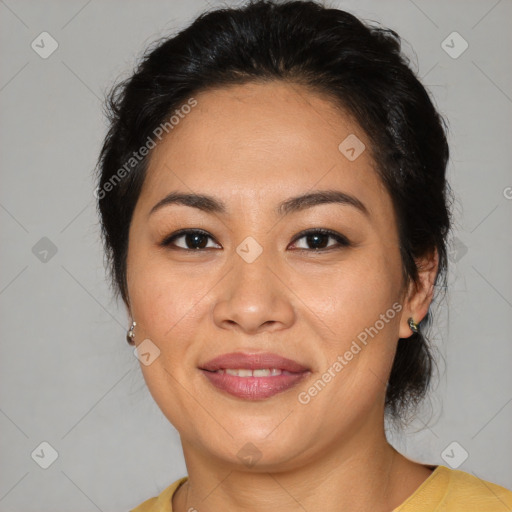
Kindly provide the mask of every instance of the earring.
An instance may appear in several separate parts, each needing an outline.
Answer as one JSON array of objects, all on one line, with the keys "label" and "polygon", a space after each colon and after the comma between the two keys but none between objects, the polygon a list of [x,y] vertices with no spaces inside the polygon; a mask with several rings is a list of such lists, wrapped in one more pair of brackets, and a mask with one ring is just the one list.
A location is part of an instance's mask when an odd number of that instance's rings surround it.
[{"label": "earring", "polygon": [[131,325],[129,330],[127,332],[127,341],[129,344],[133,344],[135,335],[134,333],[134,329],[136,325],[136,323],[134,320]]},{"label": "earring", "polygon": [[411,316],[408,320],[408,324],[410,328],[413,333],[418,333],[419,331],[419,323],[415,323],[412,317]]}]

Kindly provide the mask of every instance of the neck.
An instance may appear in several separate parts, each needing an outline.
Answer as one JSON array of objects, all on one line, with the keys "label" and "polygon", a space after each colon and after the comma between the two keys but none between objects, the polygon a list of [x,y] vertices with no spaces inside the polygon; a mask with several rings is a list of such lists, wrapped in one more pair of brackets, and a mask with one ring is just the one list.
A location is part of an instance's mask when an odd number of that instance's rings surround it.
[{"label": "neck", "polygon": [[208,512],[223,510],[244,510],[248,512],[262,512],[276,507],[283,512],[302,510],[317,510],[321,508],[323,512],[353,512],[367,510],[374,512],[388,512],[401,504],[421,483],[430,474],[426,468],[403,457],[387,442],[383,428],[375,435],[377,428],[358,429],[349,443],[345,438],[332,445],[325,446],[321,453],[315,452],[315,458],[311,458],[285,470],[280,466],[278,471],[257,469],[257,464],[252,468],[244,468],[208,457],[191,445],[182,441],[189,479],[173,497],[173,511],[178,512],[197,510]]}]

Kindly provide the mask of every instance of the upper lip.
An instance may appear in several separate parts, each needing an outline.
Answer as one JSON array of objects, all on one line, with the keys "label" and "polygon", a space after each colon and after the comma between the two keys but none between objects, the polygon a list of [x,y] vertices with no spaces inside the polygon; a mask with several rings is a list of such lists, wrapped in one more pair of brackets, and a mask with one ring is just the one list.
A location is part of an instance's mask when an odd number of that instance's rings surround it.
[{"label": "upper lip", "polygon": [[249,354],[238,352],[236,353],[230,353],[221,355],[212,359],[200,366],[201,369],[209,371],[216,371],[222,369],[249,369],[253,370],[260,369],[278,369],[290,372],[297,373],[308,371],[308,368],[293,360],[271,353],[259,353]]}]

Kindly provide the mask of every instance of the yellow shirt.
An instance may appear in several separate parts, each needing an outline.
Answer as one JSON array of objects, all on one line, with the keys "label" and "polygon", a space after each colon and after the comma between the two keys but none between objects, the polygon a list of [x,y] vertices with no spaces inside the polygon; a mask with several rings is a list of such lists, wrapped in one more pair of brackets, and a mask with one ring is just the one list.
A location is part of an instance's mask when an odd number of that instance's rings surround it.
[{"label": "yellow shirt", "polygon": [[[512,511],[512,492],[503,487],[480,479],[466,472],[451,469],[445,466],[439,465],[431,474],[416,490],[408,499],[391,512],[507,512]],[[130,512],[172,512],[172,496],[179,486],[189,478],[184,476],[162,491],[158,497],[148,499]]]}]

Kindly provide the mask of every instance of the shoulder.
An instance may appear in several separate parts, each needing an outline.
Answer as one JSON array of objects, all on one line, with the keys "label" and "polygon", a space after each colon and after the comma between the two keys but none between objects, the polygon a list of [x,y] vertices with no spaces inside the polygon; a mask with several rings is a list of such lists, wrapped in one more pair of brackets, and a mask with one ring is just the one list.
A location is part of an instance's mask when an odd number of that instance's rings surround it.
[{"label": "shoulder", "polygon": [[474,475],[463,471],[451,469],[445,466],[438,466],[423,483],[395,512],[407,512],[411,511],[420,512],[434,510],[441,512],[497,512],[503,512],[507,510],[512,510],[512,491],[501,486],[482,479]]},{"label": "shoulder", "polygon": [[182,477],[166,488],[156,497],[149,498],[129,512],[172,512],[172,497],[180,485],[186,481],[189,477]]},{"label": "shoulder", "polygon": [[452,470],[446,467],[446,471],[451,473],[450,481],[444,501],[446,510],[458,510],[455,506],[464,508],[467,512],[484,510],[487,512],[502,512],[505,510],[512,510],[512,491],[494,483],[482,479],[473,474],[457,470]]}]

